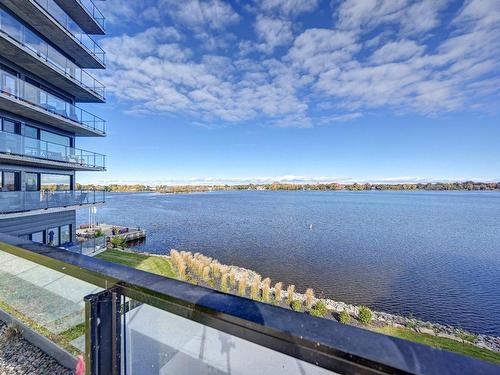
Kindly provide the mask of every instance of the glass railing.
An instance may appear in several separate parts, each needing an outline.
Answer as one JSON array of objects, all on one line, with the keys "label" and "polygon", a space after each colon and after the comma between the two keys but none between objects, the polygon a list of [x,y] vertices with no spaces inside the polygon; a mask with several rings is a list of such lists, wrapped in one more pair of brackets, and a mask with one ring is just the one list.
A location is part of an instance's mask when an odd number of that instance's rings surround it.
[{"label": "glass railing", "polygon": [[6,132],[0,131],[0,153],[5,153],[36,158],[39,159],[69,163],[85,167],[101,169],[105,169],[105,155],[83,150],[45,141]]},{"label": "glass railing", "polygon": [[99,133],[105,134],[105,121],[98,117],[78,107],[27,82],[20,79],[14,75],[4,70],[0,69],[0,92],[4,95],[11,96],[25,102],[40,108],[51,113],[62,117]]},{"label": "glass railing", "polygon": [[80,191],[71,190],[67,191],[56,191],[44,190],[42,191],[4,191],[0,192],[0,213],[6,214],[7,213],[24,212],[28,211],[53,208],[101,203],[105,201],[105,192],[100,190]]},{"label": "glass railing", "polygon": [[94,375],[123,374],[249,374],[297,375],[302,374],[440,374],[498,374],[499,366],[453,353],[329,320],[318,318],[276,306],[225,293],[60,249],[35,244],[23,239],[0,234],[0,308],[7,309],[20,321],[40,335],[45,335],[50,341],[74,354],[84,354],[86,373]]},{"label": "glass railing", "polygon": [[105,29],[105,18],[101,12],[95,5],[92,0],[77,0],[87,11],[88,13],[92,15],[93,19],[100,25],[103,30]]},{"label": "glass railing", "polygon": [[87,72],[79,67],[50,45],[15,18],[0,8],[0,31],[20,44],[37,54],[38,58],[43,60],[52,67],[56,69],[60,72],[76,81],[83,86],[92,91],[104,99],[105,95],[105,86]]},{"label": "glass railing", "polygon": [[57,22],[73,35],[78,42],[82,45],[103,64],[105,64],[105,53],[101,47],[86,33],[79,27],[77,23],[73,21],[65,11],[56,4],[54,0],[34,0],[38,4],[57,20]]},{"label": "glass railing", "polygon": [[107,247],[107,240],[106,236],[100,236],[102,237],[89,238],[82,241],[78,241],[74,244],[66,246],[64,246],[65,249],[75,253],[86,255],[93,255],[106,249]]}]

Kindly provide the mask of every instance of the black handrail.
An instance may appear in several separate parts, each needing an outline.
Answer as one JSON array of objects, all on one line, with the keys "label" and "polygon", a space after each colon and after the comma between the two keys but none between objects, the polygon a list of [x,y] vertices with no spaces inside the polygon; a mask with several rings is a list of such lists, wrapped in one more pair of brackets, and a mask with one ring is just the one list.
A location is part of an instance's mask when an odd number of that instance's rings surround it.
[{"label": "black handrail", "polygon": [[499,374],[500,366],[393,337],[288,310],[275,306],[228,294],[101,260],[33,243],[22,239],[0,234],[0,250],[4,251],[93,284],[113,291],[136,300],[197,322],[210,327],[330,370],[345,373],[401,373],[424,374]]}]

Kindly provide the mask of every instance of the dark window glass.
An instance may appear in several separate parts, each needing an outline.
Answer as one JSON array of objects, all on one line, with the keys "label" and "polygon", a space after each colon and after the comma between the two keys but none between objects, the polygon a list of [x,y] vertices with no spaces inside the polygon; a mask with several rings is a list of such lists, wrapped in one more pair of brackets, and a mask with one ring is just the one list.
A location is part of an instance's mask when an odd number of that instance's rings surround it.
[{"label": "dark window glass", "polygon": [[41,190],[71,190],[71,176],[67,175],[49,174],[41,174],[40,176]]},{"label": "dark window glass", "polygon": [[19,133],[18,132],[18,125],[17,123],[10,120],[4,119],[3,120],[3,124],[2,129],[3,131],[15,134]]},{"label": "dark window glass", "polygon": [[60,242],[59,241],[59,227],[56,227],[48,229],[47,234],[47,244],[51,246],[59,246]]},{"label": "dark window glass", "polygon": [[36,173],[26,173],[25,176],[25,187],[26,191],[37,191],[38,189],[38,174]]},{"label": "dark window glass", "polygon": [[24,130],[24,135],[31,138],[38,139],[38,129],[30,126],[25,125]]},{"label": "dark window glass", "polygon": [[31,236],[31,241],[44,244],[44,231],[39,231],[41,232],[32,233]]},{"label": "dark window glass", "polygon": [[60,227],[61,243],[61,245],[66,244],[71,242],[71,225],[65,225]]},{"label": "dark window glass", "polygon": [[20,190],[19,187],[19,172],[3,172],[2,190],[5,191],[15,191]]}]

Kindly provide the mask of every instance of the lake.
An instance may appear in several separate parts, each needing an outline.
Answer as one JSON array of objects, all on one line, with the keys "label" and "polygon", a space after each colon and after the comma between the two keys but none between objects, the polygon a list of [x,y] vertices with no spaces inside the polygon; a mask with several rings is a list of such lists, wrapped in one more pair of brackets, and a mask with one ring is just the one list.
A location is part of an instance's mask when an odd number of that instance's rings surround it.
[{"label": "lake", "polygon": [[[166,255],[171,248],[199,252],[218,259],[221,263],[237,265],[255,270],[276,282],[295,283],[300,291],[313,287],[317,295],[354,304],[365,304],[373,309],[461,327],[476,332],[500,336],[500,192],[416,192],[390,191],[340,192],[230,191],[192,194],[118,193],[108,194],[106,205],[98,209],[98,222],[120,225],[139,226],[147,231],[147,241],[135,247],[140,250]],[[88,222],[88,210],[79,210],[77,223]]]}]

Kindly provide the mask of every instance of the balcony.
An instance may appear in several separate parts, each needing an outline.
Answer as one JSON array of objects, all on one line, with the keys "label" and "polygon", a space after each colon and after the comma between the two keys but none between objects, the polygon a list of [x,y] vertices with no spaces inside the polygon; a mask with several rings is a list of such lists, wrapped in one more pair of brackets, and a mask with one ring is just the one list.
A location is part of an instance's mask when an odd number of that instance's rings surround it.
[{"label": "balcony", "polygon": [[75,97],[75,101],[86,102],[105,102],[105,89],[104,85],[49,44],[11,15],[4,10],[0,8],[0,47],[2,51],[2,55],[29,71],[35,74]]},{"label": "balcony", "polygon": [[0,192],[0,213],[3,218],[22,216],[26,216],[25,213],[34,214],[38,214],[42,211],[58,211],[62,208],[72,209],[81,206],[105,203],[105,192],[93,190],[91,191],[54,191],[44,190],[42,191],[4,191]]},{"label": "balcony", "polygon": [[105,155],[57,144],[15,134],[0,131],[0,162],[11,163],[13,162],[18,165],[41,166],[57,169],[70,169],[80,171],[105,171]]},{"label": "balcony", "polygon": [[92,0],[55,0],[58,5],[74,20],[79,24],[83,31],[90,34],[105,34],[105,18],[98,8],[95,5]]},{"label": "balcony", "polygon": [[0,69],[0,109],[14,113],[24,117],[44,123],[80,136],[105,136],[105,122],[104,120],[33,85],[16,77],[16,76],[6,71]]},{"label": "balcony", "polygon": [[105,53],[94,40],[79,27],[57,4],[54,0],[27,0],[23,1],[11,0],[3,0],[2,3],[31,27],[60,48],[65,53],[73,59],[80,67],[89,68],[105,68]]},{"label": "balcony", "polygon": [[[498,374],[499,366],[470,358],[301,313],[152,274],[63,250],[40,245],[21,239],[0,234],[0,302],[14,312],[17,319],[30,323],[41,334],[47,335],[55,346],[64,347],[64,353],[81,354],[85,357],[87,374],[280,374],[286,375],[347,373],[366,374]],[[68,341],[69,332],[81,332],[81,337],[71,336]],[[74,328],[84,326],[84,332]]]}]

